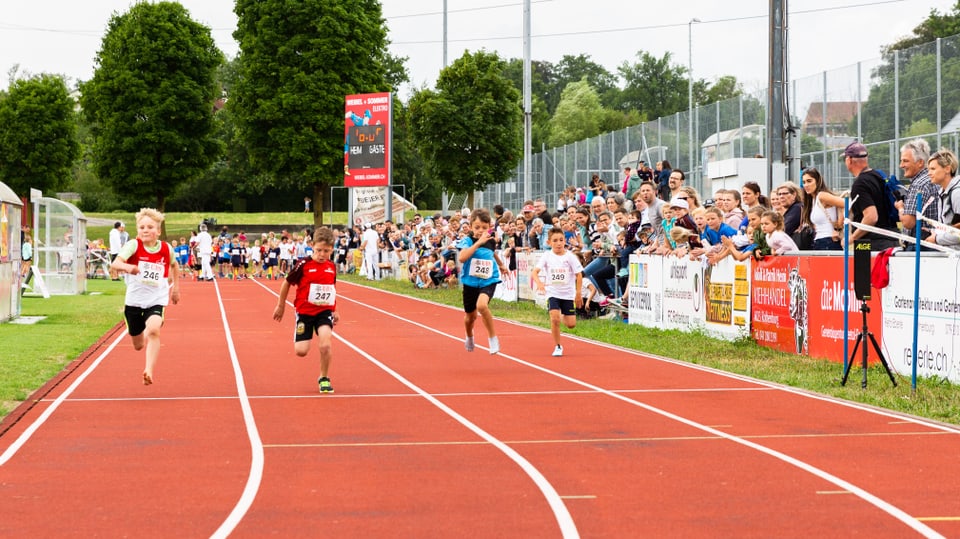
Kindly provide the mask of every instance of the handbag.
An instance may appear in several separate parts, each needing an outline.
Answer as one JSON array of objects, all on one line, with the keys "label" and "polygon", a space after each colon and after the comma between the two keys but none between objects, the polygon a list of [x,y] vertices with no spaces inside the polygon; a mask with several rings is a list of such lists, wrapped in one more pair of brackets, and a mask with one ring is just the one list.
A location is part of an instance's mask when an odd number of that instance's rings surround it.
[{"label": "handbag", "polygon": [[801,251],[813,249],[815,234],[814,228],[808,225],[803,225],[794,232],[791,237],[798,248]]}]

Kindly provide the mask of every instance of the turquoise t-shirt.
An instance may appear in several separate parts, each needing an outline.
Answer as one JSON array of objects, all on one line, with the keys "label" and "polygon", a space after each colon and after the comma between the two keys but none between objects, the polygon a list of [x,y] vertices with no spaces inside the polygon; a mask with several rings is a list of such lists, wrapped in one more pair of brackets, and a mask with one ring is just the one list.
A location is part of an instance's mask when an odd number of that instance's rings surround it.
[{"label": "turquoise t-shirt", "polygon": [[[494,256],[494,251],[488,246],[495,245],[495,239],[476,249],[472,257],[463,263],[461,281],[463,285],[477,288],[481,288],[501,282],[498,265]],[[473,236],[465,236],[457,245],[457,249],[465,249],[471,247],[474,243]]]}]

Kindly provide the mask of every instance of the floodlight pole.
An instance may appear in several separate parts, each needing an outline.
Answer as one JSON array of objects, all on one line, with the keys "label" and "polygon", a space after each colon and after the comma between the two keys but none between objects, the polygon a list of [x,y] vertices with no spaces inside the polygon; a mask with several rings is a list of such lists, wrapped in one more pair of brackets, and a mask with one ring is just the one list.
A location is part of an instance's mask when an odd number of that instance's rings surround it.
[{"label": "floodlight pole", "polygon": [[689,161],[686,167],[688,174],[692,173],[694,168],[694,146],[693,123],[694,109],[692,88],[693,84],[692,55],[692,24],[702,22],[697,18],[692,18],[688,23],[688,149]]}]

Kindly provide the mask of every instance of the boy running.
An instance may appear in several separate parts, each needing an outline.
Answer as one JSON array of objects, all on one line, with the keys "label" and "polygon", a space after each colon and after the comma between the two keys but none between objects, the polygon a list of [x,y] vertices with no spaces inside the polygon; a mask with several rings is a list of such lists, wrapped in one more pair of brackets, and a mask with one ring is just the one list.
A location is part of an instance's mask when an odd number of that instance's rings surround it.
[{"label": "boy running", "polygon": [[[531,277],[539,292],[547,294],[552,334],[555,342],[554,357],[562,357],[563,351],[560,340],[561,332],[561,317],[564,324],[569,328],[576,327],[576,311],[583,305],[583,298],[579,292],[582,286],[583,268],[578,258],[572,253],[566,250],[564,232],[560,229],[554,228],[549,231],[548,242],[551,250],[543,253],[532,273]],[[543,273],[546,283],[539,277]]]},{"label": "boy running", "polygon": [[497,354],[500,350],[500,344],[495,331],[492,314],[489,307],[489,301],[494,295],[496,286],[500,281],[500,267],[506,272],[506,268],[496,252],[496,241],[493,235],[493,227],[490,213],[485,209],[476,209],[470,214],[470,233],[458,242],[459,253],[458,258],[462,265],[463,302],[465,314],[465,347],[468,352],[474,351],[474,325],[479,315],[488,333],[490,354]]},{"label": "boy running", "polygon": [[124,316],[128,332],[135,350],[142,350],[146,345],[146,357],[142,380],[144,385],[151,385],[160,350],[160,330],[163,324],[164,308],[170,302],[177,304],[180,298],[178,265],[172,248],[168,243],[159,241],[161,225],[164,219],[163,213],[151,208],[143,208],[136,215],[137,237],[123,245],[110,267],[119,273],[126,273],[132,276],[126,279],[126,291]]},{"label": "boy running", "polygon": [[278,322],[282,320],[289,290],[291,285],[297,286],[294,303],[297,318],[294,350],[297,356],[303,357],[308,354],[313,334],[317,334],[320,356],[320,377],[318,381],[320,393],[334,393],[328,374],[332,353],[332,333],[334,324],[340,319],[336,311],[336,267],[330,259],[334,246],[334,234],[329,228],[324,227],[317,230],[313,244],[313,251],[310,257],[300,260],[283,281],[273,317]]}]

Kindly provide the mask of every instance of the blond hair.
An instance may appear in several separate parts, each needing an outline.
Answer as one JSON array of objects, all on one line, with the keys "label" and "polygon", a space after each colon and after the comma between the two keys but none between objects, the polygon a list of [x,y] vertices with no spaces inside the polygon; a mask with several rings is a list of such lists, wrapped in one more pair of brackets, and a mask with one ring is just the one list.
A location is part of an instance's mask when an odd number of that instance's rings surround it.
[{"label": "blond hair", "polygon": [[149,218],[159,224],[163,222],[165,218],[163,213],[153,208],[141,208],[141,210],[135,214],[135,221],[139,222],[141,218],[145,217]]}]

